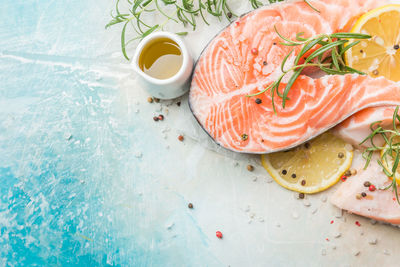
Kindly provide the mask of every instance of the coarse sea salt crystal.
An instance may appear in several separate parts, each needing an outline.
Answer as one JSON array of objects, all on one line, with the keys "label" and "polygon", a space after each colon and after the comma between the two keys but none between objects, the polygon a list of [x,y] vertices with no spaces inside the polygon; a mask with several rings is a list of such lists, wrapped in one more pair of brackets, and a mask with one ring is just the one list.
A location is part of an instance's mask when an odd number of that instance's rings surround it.
[{"label": "coarse sea salt crystal", "polygon": [[306,207],[310,207],[311,205],[310,201],[306,199],[304,200],[303,201],[303,205]]},{"label": "coarse sea salt crystal", "polygon": [[312,214],[316,214],[316,213],[318,210],[319,209],[315,208],[311,211]]},{"label": "coarse sea salt crystal", "polygon": [[292,213],[292,218],[294,219],[298,219],[299,217],[299,213],[295,211]]},{"label": "coarse sea salt crystal", "polygon": [[326,195],[322,195],[321,197],[321,201],[325,203],[327,200],[327,196]]},{"label": "coarse sea salt crystal", "polygon": [[327,254],[327,253],[326,249],[321,249],[321,255],[324,256]]},{"label": "coarse sea salt crystal", "polygon": [[371,245],[376,245],[377,243],[377,238],[373,238],[371,239],[367,242]]},{"label": "coarse sea salt crystal", "polygon": [[65,133],[64,136],[65,140],[69,141],[70,140],[72,139],[72,134],[70,133]]},{"label": "coarse sea salt crystal", "polygon": [[341,237],[341,233],[340,232],[336,232],[334,235],[335,238],[340,238]]},{"label": "coarse sea salt crystal", "polygon": [[341,209],[336,209],[335,212],[335,217],[338,218],[342,218],[343,214],[343,210]]}]

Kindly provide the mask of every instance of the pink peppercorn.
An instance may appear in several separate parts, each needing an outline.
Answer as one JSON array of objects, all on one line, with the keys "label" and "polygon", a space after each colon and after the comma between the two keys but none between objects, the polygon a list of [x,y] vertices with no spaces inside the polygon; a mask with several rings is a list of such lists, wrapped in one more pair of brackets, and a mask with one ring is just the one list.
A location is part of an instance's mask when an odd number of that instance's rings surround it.
[{"label": "pink peppercorn", "polygon": [[374,190],[375,192],[376,188],[374,185],[370,185],[369,187],[369,191],[373,192]]},{"label": "pink peppercorn", "polygon": [[258,49],[257,48],[253,48],[252,50],[251,48],[251,52],[253,55],[257,55],[258,53]]},{"label": "pink peppercorn", "polygon": [[220,239],[222,239],[223,235],[220,231],[216,231],[216,237]]}]

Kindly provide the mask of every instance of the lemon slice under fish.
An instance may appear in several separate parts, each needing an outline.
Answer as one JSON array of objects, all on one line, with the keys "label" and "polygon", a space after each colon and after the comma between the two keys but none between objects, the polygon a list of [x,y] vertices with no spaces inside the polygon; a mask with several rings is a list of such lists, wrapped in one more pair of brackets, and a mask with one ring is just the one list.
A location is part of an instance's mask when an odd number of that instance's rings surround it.
[{"label": "lemon slice under fish", "polygon": [[262,155],[261,159],[264,167],[277,183],[286,188],[298,192],[310,194],[320,192],[334,185],[350,167],[353,159],[353,147],[329,132],[327,132],[314,139],[298,147],[285,152],[279,152],[270,154]]},{"label": "lemon slice under fish", "polygon": [[351,31],[353,33],[369,34],[373,37],[368,40],[363,40],[357,45],[346,51],[345,57],[347,65],[351,67],[366,73],[373,77],[383,76],[394,81],[400,81],[400,5],[394,4],[390,4],[370,11],[358,19]]}]

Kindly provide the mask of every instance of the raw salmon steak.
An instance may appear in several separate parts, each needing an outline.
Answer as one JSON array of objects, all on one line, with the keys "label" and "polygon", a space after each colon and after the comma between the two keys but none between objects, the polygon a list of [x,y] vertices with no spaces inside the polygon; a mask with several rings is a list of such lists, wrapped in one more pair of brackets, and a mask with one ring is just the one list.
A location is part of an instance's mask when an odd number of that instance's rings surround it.
[{"label": "raw salmon steak", "polygon": [[[230,25],[211,41],[199,59],[195,69],[189,96],[189,101],[193,114],[204,129],[218,144],[232,151],[248,153],[269,153],[292,148],[316,136],[340,123],[354,114],[367,108],[400,104],[400,84],[381,78],[375,79],[367,76],[353,75],[328,75],[316,79],[302,74],[294,84],[289,93],[285,110],[279,97],[275,97],[276,115],[272,108],[272,100],[269,92],[256,97],[247,97],[263,90],[276,80],[281,74],[281,63],[292,48],[280,44],[281,40],[275,31],[274,26],[286,37],[295,39],[297,33],[303,32],[305,37],[309,37],[324,33],[331,33],[349,30],[354,21],[362,14],[372,9],[387,3],[387,1],[363,0],[324,0],[311,2],[321,13],[314,11],[303,1],[274,4],[254,11],[245,15]],[[296,47],[286,64],[286,68],[290,67],[301,47]],[[257,97],[262,101],[258,104],[254,101]],[[283,80],[280,91],[287,81]]]}]

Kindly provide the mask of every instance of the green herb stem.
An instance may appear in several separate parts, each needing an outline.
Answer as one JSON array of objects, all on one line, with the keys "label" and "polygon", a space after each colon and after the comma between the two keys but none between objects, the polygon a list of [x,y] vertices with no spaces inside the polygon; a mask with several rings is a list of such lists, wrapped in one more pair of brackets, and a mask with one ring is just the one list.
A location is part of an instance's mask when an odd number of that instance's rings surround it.
[{"label": "green herb stem", "polygon": [[[365,169],[368,167],[372,159],[374,152],[380,152],[381,154],[380,158],[378,159],[378,163],[381,167],[386,176],[392,180],[391,184],[383,189],[386,190],[392,188],[392,191],[395,193],[397,201],[400,206],[400,202],[398,192],[398,187],[396,177],[396,173],[398,173],[398,169],[400,161],[400,132],[397,126],[400,122],[400,116],[398,115],[399,107],[398,105],[394,112],[392,122],[393,130],[389,129],[387,130],[380,126],[381,121],[374,122],[370,126],[371,134],[362,141],[360,145],[364,144],[370,140],[371,146],[365,149],[363,153],[363,156],[366,161],[364,168]],[[382,137],[384,141],[384,146],[376,146],[374,140],[378,136]],[[393,166],[389,171],[388,166]]]}]

